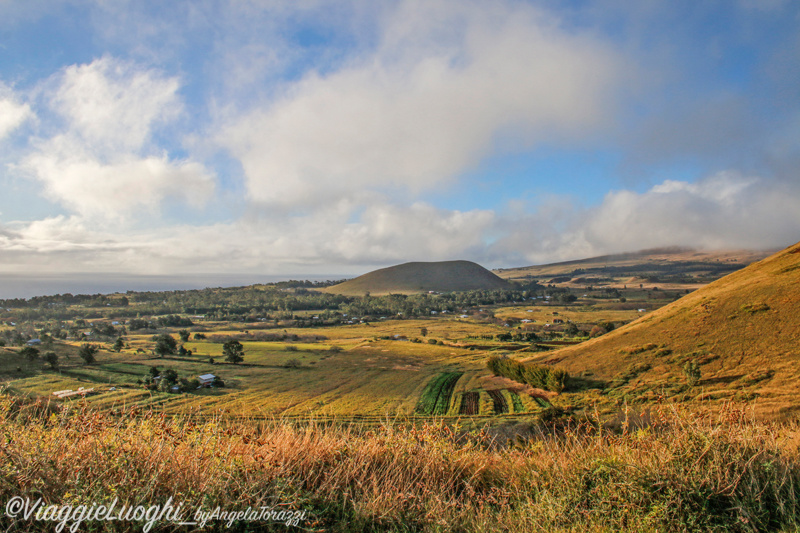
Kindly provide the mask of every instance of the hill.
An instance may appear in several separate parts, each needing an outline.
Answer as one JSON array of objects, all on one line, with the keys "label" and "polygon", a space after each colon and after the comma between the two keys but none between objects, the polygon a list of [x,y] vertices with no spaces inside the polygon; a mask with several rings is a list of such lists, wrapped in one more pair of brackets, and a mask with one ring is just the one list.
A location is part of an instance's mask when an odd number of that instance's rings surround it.
[{"label": "hill", "polygon": [[548,264],[495,270],[498,276],[508,280],[532,281],[566,287],[576,287],[585,285],[620,287],[640,283],[647,287],[669,285],[686,288],[696,288],[744,267],[753,262],[766,258],[777,250],[765,251],[740,250],[706,251],[676,247],[637,251]]},{"label": "hill", "polygon": [[322,290],[329,293],[353,296],[362,296],[368,292],[373,295],[383,295],[393,293],[409,294],[432,291],[441,292],[505,289],[511,288],[509,283],[478,264],[468,261],[457,261],[431,262],[411,262],[377,270]]},{"label": "hill", "polygon": [[[716,281],[631,323],[590,341],[535,357],[533,361],[559,365],[575,376],[606,382],[605,396],[620,400],[644,402],[662,397],[683,401],[716,402],[729,399],[755,400],[758,413],[771,418],[786,418],[800,409],[797,393],[797,382],[800,366],[800,247],[799,243]],[[690,385],[684,368],[688,364],[697,364],[701,375],[696,384]]]}]

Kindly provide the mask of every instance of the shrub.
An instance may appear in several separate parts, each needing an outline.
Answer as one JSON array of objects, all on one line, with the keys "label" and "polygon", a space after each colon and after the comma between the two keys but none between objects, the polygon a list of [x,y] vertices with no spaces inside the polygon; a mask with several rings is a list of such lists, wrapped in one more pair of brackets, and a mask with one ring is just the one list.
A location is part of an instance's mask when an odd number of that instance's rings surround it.
[{"label": "shrub", "polygon": [[511,379],[521,383],[525,383],[537,388],[558,392],[562,392],[567,387],[569,380],[569,374],[564,370],[542,365],[528,365],[504,356],[492,356],[487,361],[487,367],[493,374]]},{"label": "shrub", "polygon": [[695,361],[687,361],[684,366],[683,369],[684,374],[686,375],[689,386],[693,386],[697,384],[701,376],[701,372],[700,365]]}]

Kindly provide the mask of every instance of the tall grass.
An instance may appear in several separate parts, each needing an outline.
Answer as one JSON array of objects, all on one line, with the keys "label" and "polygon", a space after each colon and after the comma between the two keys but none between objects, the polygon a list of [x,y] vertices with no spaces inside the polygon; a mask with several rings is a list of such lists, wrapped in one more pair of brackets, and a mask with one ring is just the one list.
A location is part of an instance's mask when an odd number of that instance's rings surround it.
[{"label": "tall grass", "polygon": [[[793,530],[800,522],[800,467],[795,450],[785,444],[800,436],[800,427],[767,425],[749,420],[734,408],[713,420],[666,408],[654,412],[649,428],[611,432],[589,423],[547,429],[505,446],[491,445],[485,432],[467,433],[435,421],[414,426],[391,422],[373,428],[278,421],[267,423],[227,422],[221,418],[201,420],[127,411],[113,415],[83,410],[64,411],[31,409],[0,399],[0,504],[15,496],[42,497],[47,504],[107,502],[116,497],[128,503],[162,503],[170,497],[190,507],[236,509],[282,502],[309,511],[305,528],[314,531],[566,531],[587,530],[632,531],[758,531]],[[9,531],[53,530],[51,524],[2,518],[2,526]],[[97,522],[92,530],[114,530],[121,525]],[[162,523],[155,530],[174,531],[176,526]],[[240,524],[241,530],[252,530],[253,524]]]}]

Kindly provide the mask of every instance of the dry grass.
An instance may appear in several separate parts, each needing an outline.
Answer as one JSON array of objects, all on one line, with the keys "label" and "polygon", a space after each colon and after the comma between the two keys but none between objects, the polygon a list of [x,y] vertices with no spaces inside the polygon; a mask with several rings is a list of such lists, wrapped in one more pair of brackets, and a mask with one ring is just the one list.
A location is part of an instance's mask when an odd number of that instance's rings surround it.
[{"label": "dry grass", "polygon": [[[3,399],[0,411],[1,496],[4,502],[15,496],[41,497],[49,504],[100,502],[162,503],[171,497],[189,507],[235,509],[283,502],[308,511],[308,521],[302,526],[311,531],[753,531],[790,530],[800,524],[800,471],[796,447],[800,428],[753,422],[741,409],[728,408],[718,419],[700,418],[666,408],[653,411],[648,429],[635,429],[623,419],[621,431],[597,430],[596,425],[571,423],[535,433],[508,446],[491,445],[488,435],[432,422],[416,425],[388,422],[376,428],[287,422],[251,423],[127,412],[110,415],[84,410],[50,412]],[[8,531],[47,530],[42,523],[4,519]],[[175,526],[160,524],[156,530],[171,531]],[[98,532],[108,524],[93,523]],[[240,524],[243,531],[255,524]]]},{"label": "dry grass", "polygon": [[[556,361],[574,377],[589,372],[596,379],[612,381],[633,364],[647,363],[651,368],[630,385],[660,391],[686,381],[682,368],[689,361],[696,361],[700,366],[702,375],[696,387],[679,393],[696,397],[702,393],[736,394],[758,399],[759,416],[776,419],[793,419],[797,408],[796,396],[798,344],[800,336],[800,254],[794,252],[800,245],[796,245],[718,280],[625,326],[584,343],[533,357],[532,362]],[[757,380],[746,378],[768,370],[770,376]]]}]

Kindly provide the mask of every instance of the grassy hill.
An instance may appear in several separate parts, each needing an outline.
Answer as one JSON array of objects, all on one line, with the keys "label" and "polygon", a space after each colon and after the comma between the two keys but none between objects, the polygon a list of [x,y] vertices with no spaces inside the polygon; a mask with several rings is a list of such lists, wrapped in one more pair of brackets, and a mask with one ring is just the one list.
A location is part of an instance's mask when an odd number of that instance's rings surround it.
[{"label": "grassy hill", "polygon": [[[729,399],[756,400],[756,411],[763,416],[783,418],[800,409],[796,387],[800,376],[800,244],[796,244],[767,258],[726,276],[629,324],[588,342],[539,356],[532,360],[560,365],[573,375],[608,383],[604,395],[620,400],[644,402],[662,397],[688,401],[713,403]],[[684,370],[687,364],[696,364],[700,371],[700,379],[691,384]]]},{"label": "grassy hill", "polygon": [[337,285],[324,289],[326,292],[351,296],[362,296],[368,292],[373,295],[383,295],[393,293],[409,294],[432,291],[441,292],[504,289],[510,288],[509,283],[478,264],[468,261],[446,261],[442,262],[411,262],[374,271]]}]

